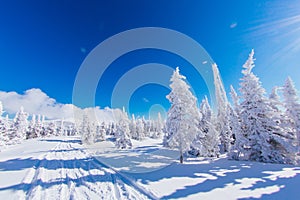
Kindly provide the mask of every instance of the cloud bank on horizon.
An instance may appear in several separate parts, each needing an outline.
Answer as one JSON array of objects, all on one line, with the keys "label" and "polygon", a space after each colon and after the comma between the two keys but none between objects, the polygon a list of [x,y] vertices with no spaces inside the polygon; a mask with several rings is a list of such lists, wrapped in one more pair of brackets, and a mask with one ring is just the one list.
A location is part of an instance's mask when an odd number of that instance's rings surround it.
[{"label": "cloud bank on horizon", "polygon": [[0,91],[0,101],[2,102],[4,110],[6,113],[11,115],[15,114],[19,111],[21,106],[23,106],[25,111],[31,115],[36,114],[44,115],[48,119],[64,119],[70,121],[74,121],[74,113],[76,113],[76,117],[81,117],[85,114],[92,116],[96,116],[98,121],[115,121],[119,119],[122,115],[122,111],[119,109],[114,109],[108,108],[100,109],[100,107],[88,108],[82,109],[72,104],[63,104],[58,102],[54,99],[50,97],[40,89],[36,88],[26,90],[22,95],[14,91],[8,92]]}]

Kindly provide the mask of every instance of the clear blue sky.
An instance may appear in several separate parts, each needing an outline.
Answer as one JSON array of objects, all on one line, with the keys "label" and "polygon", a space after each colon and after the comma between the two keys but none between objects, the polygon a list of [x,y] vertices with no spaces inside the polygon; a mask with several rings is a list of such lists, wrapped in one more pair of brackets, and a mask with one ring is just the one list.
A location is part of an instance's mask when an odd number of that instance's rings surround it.
[{"label": "clear blue sky", "polygon": [[[0,90],[22,92],[31,88],[39,88],[53,98],[62,103],[72,103],[72,92],[74,80],[81,64],[90,51],[101,42],[113,35],[129,29],[149,26],[169,28],[186,34],[202,45],[218,65],[227,91],[231,83],[237,88],[242,65],[253,47],[256,52],[256,65],[254,72],[260,77],[264,87],[269,91],[275,85],[282,85],[288,75],[296,82],[296,86],[300,91],[300,0],[258,0],[248,1],[232,0],[224,1],[218,0],[196,1],[145,1],[141,0],[123,1],[98,1],[90,0],[86,1],[56,0],[49,1],[41,0],[31,1],[4,0],[0,2],[0,65],[1,69]],[[132,52],[119,58],[110,66],[101,79],[99,84],[104,84],[96,97],[96,104],[101,107],[110,106],[110,98],[114,85],[124,73],[134,66],[150,62],[156,62],[168,65],[174,68],[179,64],[182,73],[186,76],[192,85],[204,85],[203,80],[198,76],[194,76],[193,68],[185,61],[173,54],[162,51],[149,49]],[[131,111],[143,114],[152,104],[161,104],[168,109],[169,103],[164,97],[170,91],[157,85],[148,85],[138,89],[131,98]],[[202,96],[208,92],[205,86],[196,88],[197,95]],[[83,107],[88,105],[77,105]]]}]

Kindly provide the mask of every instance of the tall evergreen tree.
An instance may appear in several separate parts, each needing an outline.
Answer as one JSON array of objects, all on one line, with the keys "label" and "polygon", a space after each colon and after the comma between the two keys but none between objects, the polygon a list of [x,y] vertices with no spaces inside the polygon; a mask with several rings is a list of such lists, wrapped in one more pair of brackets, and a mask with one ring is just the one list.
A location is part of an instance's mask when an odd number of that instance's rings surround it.
[{"label": "tall evergreen tree", "polygon": [[144,123],[143,119],[138,118],[136,121],[136,134],[134,138],[133,136],[133,139],[140,140],[144,139],[145,137],[145,132],[146,128],[145,127],[146,123]]},{"label": "tall evergreen tree", "polygon": [[242,133],[241,128],[240,109],[239,98],[233,86],[231,84],[230,91],[230,95],[233,103],[233,107],[230,107],[229,117],[230,119],[230,126],[232,131],[233,139],[234,141],[229,154],[229,158],[238,160],[249,159],[244,155],[245,147],[246,143],[247,145],[247,139],[243,132]]},{"label": "tall evergreen tree", "polygon": [[171,108],[168,112],[166,126],[167,134],[165,138],[165,144],[170,147],[178,149],[180,153],[180,162],[183,163],[183,154],[189,150],[191,144],[199,130],[198,127],[200,115],[198,109],[196,105],[196,98],[189,89],[190,88],[185,81],[186,78],[179,73],[179,68],[177,67],[173,74],[171,78],[171,82],[170,86],[172,90],[170,94],[167,97],[171,104]]},{"label": "tall evergreen tree", "polygon": [[7,127],[6,118],[5,120],[2,116],[4,112],[3,111],[3,106],[1,100],[0,102],[0,152],[1,150],[1,146],[5,146],[6,144],[7,142],[8,144],[9,139],[7,134],[8,130],[8,125]]},{"label": "tall evergreen tree", "polygon": [[300,105],[299,96],[297,95],[297,91],[291,78],[289,77],[288,77],[283,87],[283,93],[284,101],[285,113],[286,115],[289,119],[289,125],[293,130],[298,140],[298,145],[300,149]]},{"label": "tall evergreen tree", "polygon": [[284,163],[291,162],[287,155],[290,154],[290,147],[285,137],[283,137],[284,131],[278,122],[274,117],[274,111],[265,95],[265,91],[262,86],[257,76],[253,74],[252,70],[254,66],[254,50],[252,50],[247,61],[243,66],[244,70],[242,72],[244,76],[241,80],[240,87],[241,85],[240,91],[242,95],[242,100],[240,106],[241,130],[239,137],[246,137],[246,143],[240,146],[244,149],[240,149],[245,158],[251,160],[256,161],[278,163]]},{"label": "tall evergreen tree", "polygon": [[132,139],[135,139],[137,136],[137,126],[135,116],[133,113],[131,118],[130,125],[130,134]]},{"label": "tall evergreen tree", "polygon": [[106,138],[106,133],[105,122],[101,122],[103,123],[97,125],[96,130],[96,136],[97,140],[102,141],[104,141]]},{"label": "tall evergreen tree", "polygon": [[18,143],[26,139],[26,135],[28,128],[28,123],[27,119],[28,117],[28,113],[25,112],[23,107],[21,107],[19,111],[20,112],[17,112],[15,117],[14,120],[13,128],[12,133],[10,136],[10,139],[13,141],[11,142],[16,142]]},{"label": "tall evergreen tree", "polygon": [[82,139],[81,139],[83,144],[87,144],[89,145],[94,143],[95,141],[95,130],[93,124],[91,123],[89,118],[87,114],[86,113],[83,117],[82,123],[81,126],[81,131]]},{"label": "tall evergreen tree", "polygon": [[154,129],[152,134],[151,137],[155,139],[157,138],[161,138],[162,134],[163,136],[164,123],[161,116],[160,112],[158,112],[158,115],[156,121],[152,122],[154,123]]},{"label": "tall evergreen tree", "polygon": [[221,79],[220,73],[216,64],[213,64],[212,66],[214,78],[215,92],[217,107],[217,114],[215,123],[216,125],[216,129],[219,133],[220,137],[220,149],[221,153],[225,153],[229,151],[230,147],[230,143],[232,135],[231,130],[229,126],[228,109],[228,105],[229,105],[223,83]]},{"label": "tall evergreen tree", "polygon": [[55,123],[53,122],[49,122],[46,127],[45,130],[45,136],[53,136],[57,135],[56,130],[57,132],[57,128]]},{"label": "tall evergreen tree", "polygon": [[120,120],[117,126],[117,129],[115,134],[116,140],[115,144],[117,148],[122,149],[132,148],[132,143],[129,135],[130,133],[128,122],[129,121],[122,119],[124,120]]},{"label": "tall evergreen tree", "polygon": [[218,157],[220,152],[219,145],[219,139],[220,141],[219,135],[215,128],[214,124],[212,122],[212,111],[208,102],[208,100],[206,96],[202,101],[200,105],[200,109],[201,119],[199,123],[199,130],[200,130],[197,134],[191,145],[191,149],[190,153],[197,156],[210,157]]}]

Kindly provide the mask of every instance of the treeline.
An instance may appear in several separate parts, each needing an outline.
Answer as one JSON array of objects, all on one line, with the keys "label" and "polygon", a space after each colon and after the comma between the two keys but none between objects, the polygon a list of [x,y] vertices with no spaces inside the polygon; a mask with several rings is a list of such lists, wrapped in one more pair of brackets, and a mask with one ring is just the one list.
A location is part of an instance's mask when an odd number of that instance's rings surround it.
[{"label": "treeline", "polygon": [[83,115],[82,119],[76,123],[62,120],[45,120],[45,117],[40,115],[31,115],[29,121],[29,115],[22,106],[13,119],[9,119],[8,116],[2,117],[4,112],[2,103],[0,101],[0,147],[20,143],[25,140],[35,138],[41,138],[55,136],[71,136],[80,135],[84,144],[92,144],[99,141],[103,141],[108,137],[114,137],[118,148],[126,148],[131,147],[131,139],[141,140],[146,137],[155,138],[161,138],[163,134],[164,123],[159,113],[156,120],[147,120],[143,117],[138,117],[137,120],[133,114],[131,120],[124,110],[115,122],[99,122],[96,120],[91,120],[88,115]]}]

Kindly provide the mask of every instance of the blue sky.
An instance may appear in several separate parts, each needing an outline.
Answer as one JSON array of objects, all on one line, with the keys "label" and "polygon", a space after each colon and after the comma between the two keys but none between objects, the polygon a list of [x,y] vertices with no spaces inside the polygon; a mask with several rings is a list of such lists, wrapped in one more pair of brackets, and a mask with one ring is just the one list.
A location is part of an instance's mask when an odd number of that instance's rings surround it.
[{"label": "blue sky", "polygon": [[[300,90],[300,82],[299,78],[300,70],[300,0],[282,0],[241,1],[237,0],[219,1],[215,0],[209,1],[155,1],[80,1],[63,0],[45,1],[25,1],[0,1],[0,65],[1,69],[0,90],[5,91],[14,91],[21,93],[30,88],[39,88],[51,97],[62,103],[72,103],[72,91],[76,74],[82,63],[91,50],[104,40],[120,32],[130,29],[142,27],[161,27],[175,30],[185,34],[192,38],[202,45],[219,67],[225,86],[227,91],[231,83],[238,89],[238,82],[241,77],[241,68],[252,48],[256,49],[256,66],[253,70],[260,78],[268,92],[275,85],[282,85],[288,75],[296,82],[296,87]],[[101,107],[110,106],[110,100],[113,89],[120,77],[135,66],[153,62],[165,64],[173,68],[180,66],[182,73],[187,77],[198,97],[202,97],[208,92],[203,80],[185,60],[169,52],[151,49],[145,49],[132,52],[122,56],[110,65],[100,80],[96,96],[96,105]],[[160,104],[167,109],[169,104],[165,97],[169,91],[165,88],[158,85],[147,85],[140,87],[130,98],[130,111],[141,115],[147,113],[152,105]],[[90,106],[83,103],[80,107]]]}]

